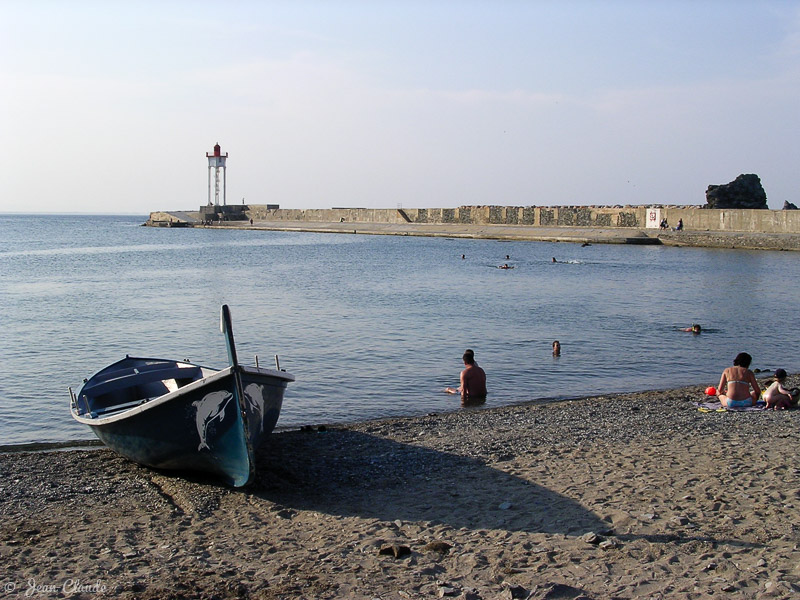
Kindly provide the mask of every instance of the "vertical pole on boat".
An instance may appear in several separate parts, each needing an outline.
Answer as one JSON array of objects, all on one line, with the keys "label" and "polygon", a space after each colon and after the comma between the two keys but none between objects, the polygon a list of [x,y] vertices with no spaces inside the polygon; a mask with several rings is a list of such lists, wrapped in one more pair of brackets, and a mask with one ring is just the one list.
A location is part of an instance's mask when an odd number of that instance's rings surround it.
[{"label": "vertical pole on boat", "polygon": [[225,336],[228,355],[231,366],[231,370],[234,383],[233,390],[238,409],[240,413],[243,431],[243,435],[247,450],[249,473],[246,481],[241,485],[245,485],[251,481],[255,473],[254,458],[254,452],[250,437],[248,419],[248,412],[246,409],[246,401],[243,389],[241,377],[241,368],[238,363],[232,327],[232,322],[229,308],[226,304],[221,306],[221,329]]},{"label": "vertical pole on boat", "polygon": [[229,361],[234,368],[238,368],[238,361],[236,353],[234,338],[232,328],[232,323],[229,308],[227,305],[222,305],[221,312],[221,329],[226,339],[226,344]]}]

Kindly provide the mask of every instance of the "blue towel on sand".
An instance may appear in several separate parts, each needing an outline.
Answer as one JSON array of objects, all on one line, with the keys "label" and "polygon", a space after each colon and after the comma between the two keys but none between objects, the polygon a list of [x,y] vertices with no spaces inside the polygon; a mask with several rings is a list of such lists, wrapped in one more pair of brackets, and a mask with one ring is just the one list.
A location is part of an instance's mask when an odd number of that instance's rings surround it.
[{"label": "blue towel on sand", "polygon": [[763,411],[765,408],[765,404],[760,402],[754,406],[746,407],[726,408],[722,407],[719,401],[708,401],[704,402],[696,402],[695,404],[700,412],[728,412]]}]

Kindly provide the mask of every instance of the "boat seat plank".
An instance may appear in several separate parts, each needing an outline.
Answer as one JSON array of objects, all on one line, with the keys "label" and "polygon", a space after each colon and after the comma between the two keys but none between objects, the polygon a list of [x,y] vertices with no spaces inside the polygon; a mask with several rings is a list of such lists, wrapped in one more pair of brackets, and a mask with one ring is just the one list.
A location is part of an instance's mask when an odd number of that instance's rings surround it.
[{"label": "boat seat plank", "polygon": [[173,367],[162,369],[151,370],[138,373],[129,373],[122,376],[109,379],[88,387],[84,387],[82,391],[83,395],[94,397],[136,385],[141,385],[149,383],[172,379],[193,379],[198,377],[201,373],[201,368],[198,366],[190,367]]},{"label": "boat seat plank", "polygon": [[100,408],[92,411],[91,416],[94,417],[103,415],[108,413],[121,411],[127,409],[132,408],[145,403],[150,400],[149,397],[148,399],[138,400],[121,404],[109,406],[104,408]]}]

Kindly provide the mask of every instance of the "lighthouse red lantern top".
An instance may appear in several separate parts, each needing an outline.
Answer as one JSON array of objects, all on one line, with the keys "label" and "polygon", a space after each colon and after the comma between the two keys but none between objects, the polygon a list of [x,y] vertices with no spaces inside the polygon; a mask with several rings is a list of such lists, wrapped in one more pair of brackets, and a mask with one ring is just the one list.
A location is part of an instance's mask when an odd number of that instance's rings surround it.
[{"label": "lighthouse red lantern top", "polygon": [[228,157],[228,153],[222,154],[220,145],[217,143],[214,147],[213,154],[205,153],[209,161],[209,167],[225,167],[226,158]]}]

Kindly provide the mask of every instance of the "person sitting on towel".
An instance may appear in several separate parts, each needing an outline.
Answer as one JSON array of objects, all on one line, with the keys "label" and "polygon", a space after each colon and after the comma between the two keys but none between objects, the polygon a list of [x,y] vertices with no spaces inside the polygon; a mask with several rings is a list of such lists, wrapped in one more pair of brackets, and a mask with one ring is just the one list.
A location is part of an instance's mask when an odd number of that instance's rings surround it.
[{"label": "person sitting on towel", "polygon": [[759,398],[761,392],[753,372],[749,368],[752,358],[748,353],[742,352],[737,355],[733,362],[733,366],[724,370],[717,388],[719,399],[723,407],[728,408],[746,407],[753,406]]}]

